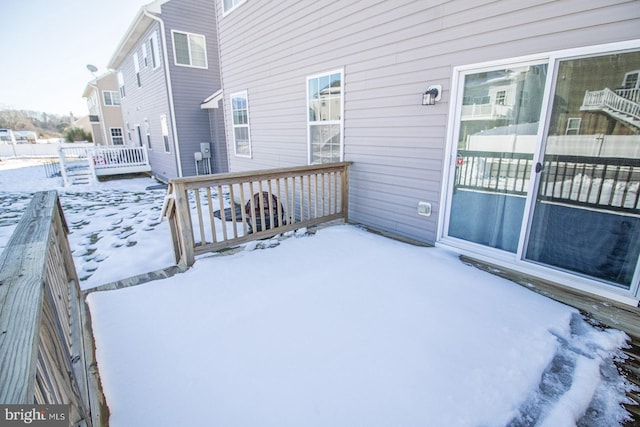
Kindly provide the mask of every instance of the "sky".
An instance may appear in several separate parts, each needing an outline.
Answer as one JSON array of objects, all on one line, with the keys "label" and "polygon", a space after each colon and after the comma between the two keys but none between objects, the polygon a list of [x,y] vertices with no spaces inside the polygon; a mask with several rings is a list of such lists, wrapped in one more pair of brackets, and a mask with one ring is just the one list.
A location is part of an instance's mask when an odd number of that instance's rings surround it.
[{"label": "sky", "polygon": [[82,95],[87,83],[94,77],[86,66],[91,63],[98,68],[97,75],[103,74],[112,55],[142,5],[148,4],[151,0],[67,0],[61,1],[39,0],[1,0],[0,13],[2,20],[0,27],[0,41],[4,58],[0,62],[0,109],[8,108],[20,110],[31,110],[57,114],[74,114],[77,118],[88,114],[86,102]]}]

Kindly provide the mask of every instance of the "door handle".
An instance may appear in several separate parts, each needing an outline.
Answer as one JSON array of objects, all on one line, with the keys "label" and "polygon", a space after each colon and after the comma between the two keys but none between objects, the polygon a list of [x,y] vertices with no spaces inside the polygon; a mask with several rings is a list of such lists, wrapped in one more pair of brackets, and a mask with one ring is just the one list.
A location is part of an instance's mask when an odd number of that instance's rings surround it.
[{"label": "door handle", "polygon": [[537,162],[535,167],[535,171],[536,173],[540,173],[543,169],[543,165],[539,162]]}]

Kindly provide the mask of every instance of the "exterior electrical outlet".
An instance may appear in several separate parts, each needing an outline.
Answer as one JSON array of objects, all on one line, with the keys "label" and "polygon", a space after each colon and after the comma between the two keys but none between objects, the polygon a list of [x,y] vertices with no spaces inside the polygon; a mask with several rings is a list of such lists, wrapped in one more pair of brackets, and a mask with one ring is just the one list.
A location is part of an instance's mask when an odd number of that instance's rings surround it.
[{"label": "exterior electrical outlet", "polygon": [[418,205],[418,214],[421,215],[426,216],[430,216],[431,214],[431,203],[427,202],[419,202]]}]

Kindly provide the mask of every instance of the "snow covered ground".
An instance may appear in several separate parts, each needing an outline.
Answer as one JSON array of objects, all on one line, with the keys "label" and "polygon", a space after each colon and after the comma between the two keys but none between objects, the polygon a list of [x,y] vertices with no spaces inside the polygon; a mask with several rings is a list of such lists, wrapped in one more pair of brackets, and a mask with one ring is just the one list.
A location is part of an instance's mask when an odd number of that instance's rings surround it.
[{"label": "snow covered ground", "polygon": [[[416,247],[374,235],[354,226],[337,226],[319,230],[314,236],[296,233],[270,249],[256,250],[253,245],[235,255],[201,256],[190,271],[164,280],[116,291],[92,293],[89,298],[101,375],[114,426],[550,426],[617,426],[628,416],[620,406],[630,385],[618,373],[613,363],[627,339],[622,332],[592,327],[577,311],[459,262],[458,256],[443,249]],[[155,184],[151,179],[119,180],[71,190],[62,189],[37,166],[10,169],[4,161],[0,163],[0,248],[4,245],[32,191],[57,187],[72,231],[69,237],[83,289],[172,264],[168,224],[156,222],[164,191],[144,189]]]}]

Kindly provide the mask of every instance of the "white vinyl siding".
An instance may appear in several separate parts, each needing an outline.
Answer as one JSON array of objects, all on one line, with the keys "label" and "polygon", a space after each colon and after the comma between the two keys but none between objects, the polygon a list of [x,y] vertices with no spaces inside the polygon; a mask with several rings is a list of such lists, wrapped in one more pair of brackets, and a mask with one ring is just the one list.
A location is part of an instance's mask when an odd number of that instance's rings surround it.
[{"label": "white vinyl siding", "polygon": [[199,68],[207,68],[206,45],[204,36],[200,35],[174,31],[172,31],[175,59],[175,65],[188,66]]}]

